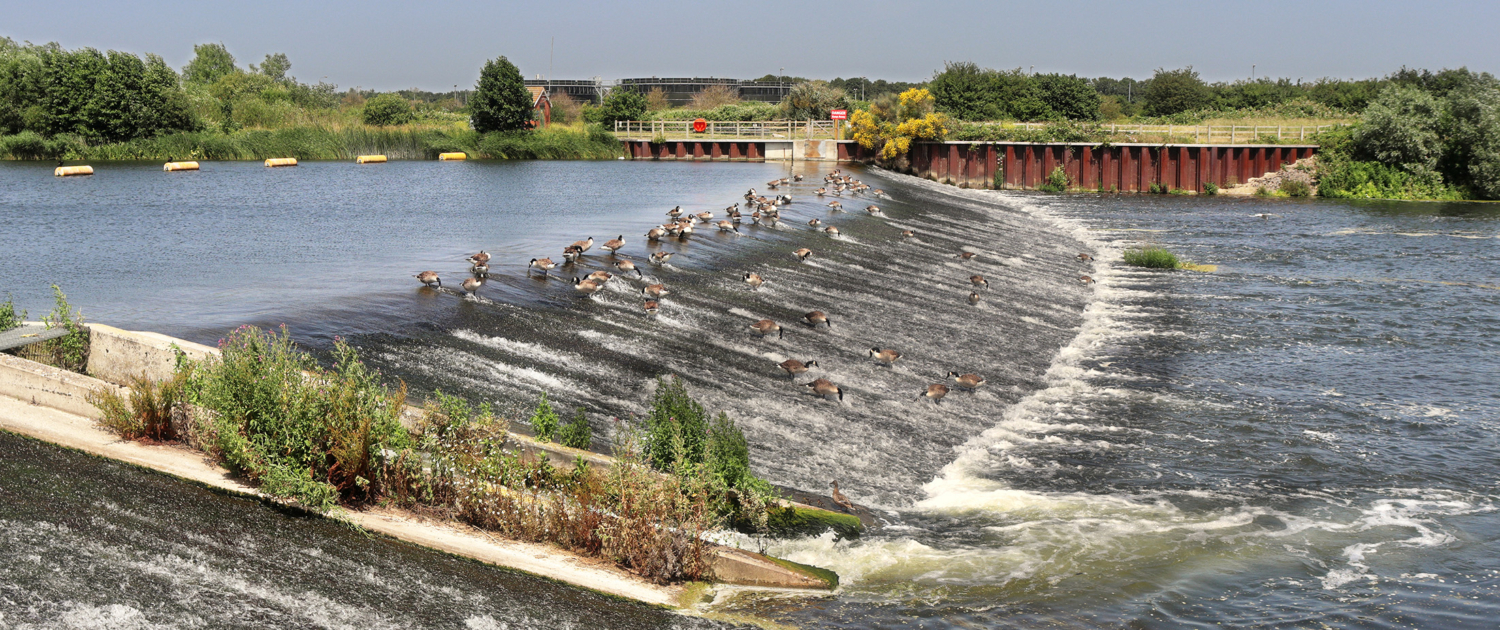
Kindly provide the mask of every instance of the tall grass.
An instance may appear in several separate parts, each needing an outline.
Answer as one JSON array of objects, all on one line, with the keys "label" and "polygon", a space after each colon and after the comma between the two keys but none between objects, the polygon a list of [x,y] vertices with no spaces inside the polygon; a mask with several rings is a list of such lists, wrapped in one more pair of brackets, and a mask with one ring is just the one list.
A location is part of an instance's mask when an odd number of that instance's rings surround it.
[{"label": "tall grass", "polygon": [[112,389],[105,389],[90,394],[89,401],[99,409],[102,415],[100,423],[127,439],[147,439],[159,441],[175,440],[179,437],[173,422],[173,414],[181,414],[187,379],[187,372],[177,372],[172,379],[160,382],[154,382],[143,376],[132,377],[125,397]]},{"label": "tall grass", "polygon": [[1124,261],[1129,265],[1148,268],[1163,269],[1179,269],[1182,264],[1175,254],[1164,248],[1157,246],[1151,246],[1146,248],[1128,249],[1123,252]]},{"label": "tall grass", "polygon": [[90,335],[81,313],[72,307],[60,287],[54,284],[52,288],[54,293],[55,307],[42,321],[47,329],[65,328],[68,332],[63,336],[24,346],[16,350],[16,354],[23,358],[77,373],[85,373],[89,349]]}]

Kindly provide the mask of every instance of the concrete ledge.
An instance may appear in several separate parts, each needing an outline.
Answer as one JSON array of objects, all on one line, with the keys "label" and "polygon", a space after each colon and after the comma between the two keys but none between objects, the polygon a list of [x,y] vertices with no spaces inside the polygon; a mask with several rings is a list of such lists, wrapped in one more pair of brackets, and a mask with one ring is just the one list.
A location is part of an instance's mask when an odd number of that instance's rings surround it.
[{"label": "concrete ledge", "polygon": [[98,378],[118,384],[127,384],[130,378],[143,375],[154,381],[170,379],[175,369],[179,350],[192,361],[218,355],[218,349],[152,332],[128,331],[101,324],[89,324],[90,344],[87,372]]},{"label": "concrete ledge", "polygon": [[9,355],[0,354],[0,394],[36,405],[48,407],[89,419],[99,419],[100,413],[87,399],[90,393],[103,388],[121,389],[105,381]]}]

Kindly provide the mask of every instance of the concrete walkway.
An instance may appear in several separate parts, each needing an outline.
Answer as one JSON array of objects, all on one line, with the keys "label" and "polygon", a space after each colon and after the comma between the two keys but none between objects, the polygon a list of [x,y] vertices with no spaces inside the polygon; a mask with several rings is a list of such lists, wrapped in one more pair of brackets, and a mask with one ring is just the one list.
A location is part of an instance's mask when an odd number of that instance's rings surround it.
[{"label": "concrete walkway", "polygon": [[[422,546],[657,606],[677,607],[683,587],[653,585],[604,561],[581,557],[553,547],[495,538],[477,529],[431,522],[392,509],[355,512],[340,511],[340,517],[371,531]],[[211,462],[203,453],[181,446],[144,444],[119,439],[88,418],[6,396],[0,396],[0,429],[91,454],[144,467],[196,483],[262,499],[267,497],[234,477],[227,470]]]}]

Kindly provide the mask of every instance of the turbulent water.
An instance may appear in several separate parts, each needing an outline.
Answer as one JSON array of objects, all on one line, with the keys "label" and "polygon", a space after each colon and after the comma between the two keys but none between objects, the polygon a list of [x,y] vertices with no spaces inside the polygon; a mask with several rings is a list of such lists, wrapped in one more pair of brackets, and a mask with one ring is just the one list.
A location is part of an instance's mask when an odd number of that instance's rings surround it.
[{"label": "turbulent water", "polygon": [[[788,174],[786,165],[618,163],[400,164],[381,171],[324,163],[289,174],[224,164],[179,179],[140,167],[108,169],[85,181],[50,181],[14,165],[1,170],[0,210],[31,220],[25,230],[0,235],[0,278],[34,311],[45,310],[45,280],[57,277],[93,319],[212,341],[237,322],[281,323],[314,348],[345,334],[373,361],[420,392],[439,389],[494,403],[518,416],[542,391],[567,406],[584,405],[598,435],[643,412],[657,377],[676,373],[710,409],[727,411],[747,431],[755,472],[778,484],[820,493],[835,479],[852,499],[875,509],[887,525],[861,540],[808,539],[775,544],[770,552],[839,571],[842,589],[826,597],[731,593],[714,606],[808,626],[886,627],[1009,626],[1485,627],[1495,618],[1500,566],[1496,487],[1500,306],[1500,211],[1479,204],[1349,203],[1138,196],[1048,196],[959,190],[891,174],[850,170],[890,195],[842,200],[848,212],[834,213],[810,192],[822,183],[815,166],[805,167],[780,224],[719,233],[704,225],[688,240],[649,244],[640,236],[674,205],[718,214],[747,188]],[[463,255],[483,248],[495,255],[491,278],[474,299],[418,287],[411,273],[434,268],[451,288],[466,274]],[[596,248],[574,269],[527,275],[526,262],[590,235],[600,242],[621,233],[628,243],[617,258]],[[1145,243],[1163,244],[1192,261],[1220,265],[1216,273],[1143,271],[1122,266],[1120,250]],[[626,257],[639,264],[646,278],[617,277],[594,299],[578,298],[568,279]],[[988,384],[933,402],[917,395],[951,371],[983,374]],[[653,281],[669,287],[657,317],[643,314],[638,288]],[[818,376],[843,386],[844,401],[816,398],[803,384]],[[813,372],[792,380],[775,366],[785,358],[819,361]],[[764,317],[782,323],[784,336],[755,337],[747,325]],[[812,309],[828,313],[833,326],[809,328],[799,318]],[[903,353],[891,367],[867,356],[873,346]],[[974,273],[989,280],[977,306],[967,301]],[[391,607],[373,606],[397,623],[424,623]],[[843,231],[834,239],[806,225],[814,217]],[[653,250],[676,254],[664,268],[644,263]],[[352,554],[339,562],[364,567],[387,560]],[[740,281],[747,271],[767,278],[759,292]],[[436,561],[417,553],[402,561],[423,569]],[[790,253],[801,246],[815,251],[805,263]],[[111,263],[79,266],[85,254]]]}]

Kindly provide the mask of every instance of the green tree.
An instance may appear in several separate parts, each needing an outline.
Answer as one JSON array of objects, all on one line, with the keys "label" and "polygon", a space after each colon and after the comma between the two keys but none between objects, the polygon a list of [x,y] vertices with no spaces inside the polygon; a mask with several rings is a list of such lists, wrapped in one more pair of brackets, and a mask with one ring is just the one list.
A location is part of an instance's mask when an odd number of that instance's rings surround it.
[{"label": "green tree", "polygon": [[1451,181],[1468,184],[1474,194],[1484,199],[1500,199],[1500,89],[1490,85],[1476,83],[1449,92],[1441,126],[1447,143],[1439,167]]},{"label": "green tree", "polygon": [[1157,69],[1147,89],[1145,112],[1153,116],[1166,116],[1182,112],[1202,109],[1211,105],[1212,95],[1208,87],[1192,66],[1175,70]]},{"label": "green tree", "polygon": [[659,379],[647,421],[646,455],[654,467],[662,471],[671,471],[679,460],[691,463],[703,463],[705,442],[707,435],[707,414],[702,406],[689,395],[681,379],[673,376]]},{"label": "green tree", "polygon": [[239,72],[235,64],[235,60],[222,43],[209,43],[194,46],[195,57],[183,68],[183,77],[189,83],[210,84],[226,75]]},{"label": "green tree", "polygon": [[628,88],[617,88],[612,90],[595,111],[592,122],[598,122],[603,124],[610,129],[615,121],[640,120],[645,114],[647,110],[646,97]]},{"label": "green tree", "polygon": [[827,120],[832,109],[845,109],[850,105],[847,96],[843,90],[832,87],[825,81],[818,80],[799,83],[792,87],[780,104],[781,114],[791,120]]},{"label": "green tree", "polygon": [[1038,89],[1040,99],[1052,114],[1070,120],[1094,121],[1100,118],[1101,95],[1085,80],[1072,75],[1044,74],[1033,77]]},{"label": "green tree", "polygon": [[994,71],[981,68],[974,62],[947,62],[943,71],[936,73],[927,86],[935,100],[937,110],[960,120],[996,120],[1004,115],[1004,108],[999,102],[999,92]]},{"label": "green tree", "polygon": [[369,100],[365,104],[363,114],[363,120],[366,124],[378,126],[396,125],[409,123],[415,118],[410,102],[396,94],[390,93],[383,93]]},{"label": "green tree", "polygon": [[107,61],[103,54],[91,47],[74,51],[52,50],[43,55],[40,91],[37,104],[39,111],[33,124],[41,128],[35,130],[49,136],[66,133],[88,136],[92,134],[85,112],[93,98],[96,80],[104,71]]},{"label": "green tree", "polygon": [[498,59],[486,61],[469,105],[474,129],[482,133],[526,129],[533,116],[533,102],[518,68],[504,56]]},{"label": "green tree", "polygon": [[1360,127],[1354,131],[1352,141],[1359,157],[1393,165],[1399,165],[1413,173],[1435,172],[1441,157],[1442,143],[1438,128],[1439,119],[1442,115],[1442,104],[1428,92],[1416,88],[1394,85],[1386,88],[1366,110]]},{"label": "green tree", "polygon": [[258,66],[251,64],[250,68],[251,72],[256,72],[278,82],[288,80],[287,74],[291,66],[289,59],[283,52],[274,54],[267,54],[265,60]]}]

